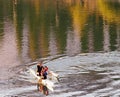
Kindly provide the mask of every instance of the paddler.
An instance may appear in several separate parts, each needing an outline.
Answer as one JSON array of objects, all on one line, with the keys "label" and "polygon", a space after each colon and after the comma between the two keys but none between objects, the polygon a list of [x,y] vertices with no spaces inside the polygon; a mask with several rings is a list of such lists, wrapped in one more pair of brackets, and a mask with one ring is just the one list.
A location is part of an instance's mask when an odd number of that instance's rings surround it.
[{"label": "paddler", "polygon": [[43,64],[41,60],[37,65],[37,75],[40,76],[42,75]]},{"label": "paddler", "polygon": [[48,72],[47,74],[48,68],[49,67],[45,66],[42,68],[42,74],[41,74],[43,77],[43,79],[47,79],[47,76]]},{"label": "paddler", "polygon": [[[43,68],[43,64],[41,60],[37,65],[37,76],[42,76],[42,71],[44,67]],[[38,90],[41,90],[42,83],[41,85],[42,82],[42,79],[39,79],[37,86]]]}]

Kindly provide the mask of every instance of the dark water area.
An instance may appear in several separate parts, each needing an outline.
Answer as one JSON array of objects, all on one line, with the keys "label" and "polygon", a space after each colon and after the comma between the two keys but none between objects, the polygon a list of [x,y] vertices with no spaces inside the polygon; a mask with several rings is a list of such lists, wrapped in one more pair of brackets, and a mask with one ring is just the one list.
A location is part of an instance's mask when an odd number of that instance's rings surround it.
[{"label": "dark water area", "polygon": [[36,64],[39,60],[43,60],[44,64],[48,66],[50,69],[59,74],[60,78],[60,82],[55,83],[54,91],[49,93],[48,97],[120,97],[120,33],[120,0],[0,0],[0,97],[42,97],[46,96],[37,91],[35,79],[31,76],[27,68],[32,68],[36,71]]}]

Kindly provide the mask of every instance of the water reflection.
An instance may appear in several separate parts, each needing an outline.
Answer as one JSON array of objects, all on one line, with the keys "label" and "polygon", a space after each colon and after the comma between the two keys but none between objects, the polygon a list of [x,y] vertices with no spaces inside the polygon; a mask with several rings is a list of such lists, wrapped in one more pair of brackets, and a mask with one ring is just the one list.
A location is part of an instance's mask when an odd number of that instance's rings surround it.
[{"label": "water reflection", "polygon": [[118,25],[120,23],[120,19],[118,19],[120,15],[120,13],[118,9],[120,9],[119,2],[118,1],[114,2],[112,1],[114,0],[110,0],[108,3],[106,0],[98,0],[98,4],[99,8],[98,6],[100,13],[101,14],[102,14],[103,19],[109,22],[116,22]]},{"label": "water reflection", "polygon": [[[81,39],[80,39],[81,37],[80,36],[79,33],[77,31],[76,32],[74,31],[72,32],[72,31],[68,31],[67,33],[69,34],[67,34],[67,43],[66,43],[67,45],[66,45],[66,53],[67,55],[71,56],[71,55],[78,54],[81,52]],[[75,32],[75,33],[74,33]]]},{"label": "water reflection", "polygon": [[104,46],[104,51],[108,51],[106,52],[110,51],[110,47],[109,49],[110,45],[110,36],[109,29],[109,25],[104,22],[103,27],[104,40],[104,44],[103,42]]},{"label": "water reflection", "polygon": [[[7,55],[11,57],[11,59],[13,55],[14,58],[9,60],[16,61],[15,64],[19,64],[19,62],[24,63],[36,60],[36,59],[48,56],[53,56],[59,54],[64,54],[69,55],[69,56],[87,52],[96,52],[100,51],[107,52],[116,50],[120,50],[120,20],[120,16],[119,12],[120,4],[118,0],[114,1],[114,3],[113,0],[106,1],[108,0],[99,0],[95,1],[91,0],[46,0],[35,0],[37,1],[31,0],[0,0],[0,41],[1,57],[4,57],[4,59],[7,59],[6,53],[6,52],[3,51],[8,51],[10,50],[14,53],[11,56],[11,53],[7,53]],[[8,38],[9,37],[7,36],[12,37],[9,41],[13,43],[10,43],[6,42]],[[10,48],[12,47],[15,47],[11,49]],[[10,63],[10,61],[7,62]],[[8,24],[7,26],[5,25]],[[3,62],[2,60],[1,63]]]},{"label": "water reflection", "polygon": [[[1,65],[0,63],[1,72],[0,79],[4,79],[5,78],[6,80],[6,76],[7,78],[9,72],[8,69],[9,68],[11,68],[18,64],[20,64],[20,61],[18,59],[18,55],[16,41],[16,36],[14,32],[13,25],[10,24],[12,23],[8,20],[7,22],[7,19],[4,23],[4,28],[5,26],[4,32],[4,36],[1,38],[3,38],[1,44],[2,42],[0,49],[0,61]],[[13,74],[9,74],[9,78],[11,75]]]},{"label": "water reflection", "polygon": [[55,33],[52,27],[51,28],[49,39],[49,48],[50,52],[49,50],[50,54],[49,52],[50,56],[58,55],[56,54],[58,54],[58,50],[57,45]]}]

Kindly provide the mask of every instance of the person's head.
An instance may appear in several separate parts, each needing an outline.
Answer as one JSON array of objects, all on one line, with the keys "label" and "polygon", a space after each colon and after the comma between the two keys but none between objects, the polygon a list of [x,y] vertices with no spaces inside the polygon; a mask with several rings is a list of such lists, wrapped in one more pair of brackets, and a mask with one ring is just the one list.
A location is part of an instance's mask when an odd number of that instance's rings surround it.
[{"label": "person's head", "polygon": [[38,64],[38,65],[42,66],[42,62],[41,60]]}]

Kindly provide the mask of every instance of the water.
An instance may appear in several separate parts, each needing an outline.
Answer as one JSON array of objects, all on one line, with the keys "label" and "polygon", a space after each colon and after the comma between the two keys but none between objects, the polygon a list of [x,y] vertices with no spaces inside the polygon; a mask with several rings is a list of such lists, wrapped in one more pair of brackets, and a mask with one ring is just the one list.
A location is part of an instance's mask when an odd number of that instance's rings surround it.
[{"label": "water", "polygon": [[98,0],[96,1],[90,0],[42,0],[0,0],[0,64],[0,97],[43,97],[45,96],[36,89],[35,79],[31,76],[27,68],[33,68],[35,71],[37,61],[43,60],[45,65],[47,65],[50,69],[59,74],[60,78],[60,82],[55,82],[55,91],[50,93],[47,97],[119,97],[120,95],[120,51],[119,53],[120,47],[120,0]]}]

